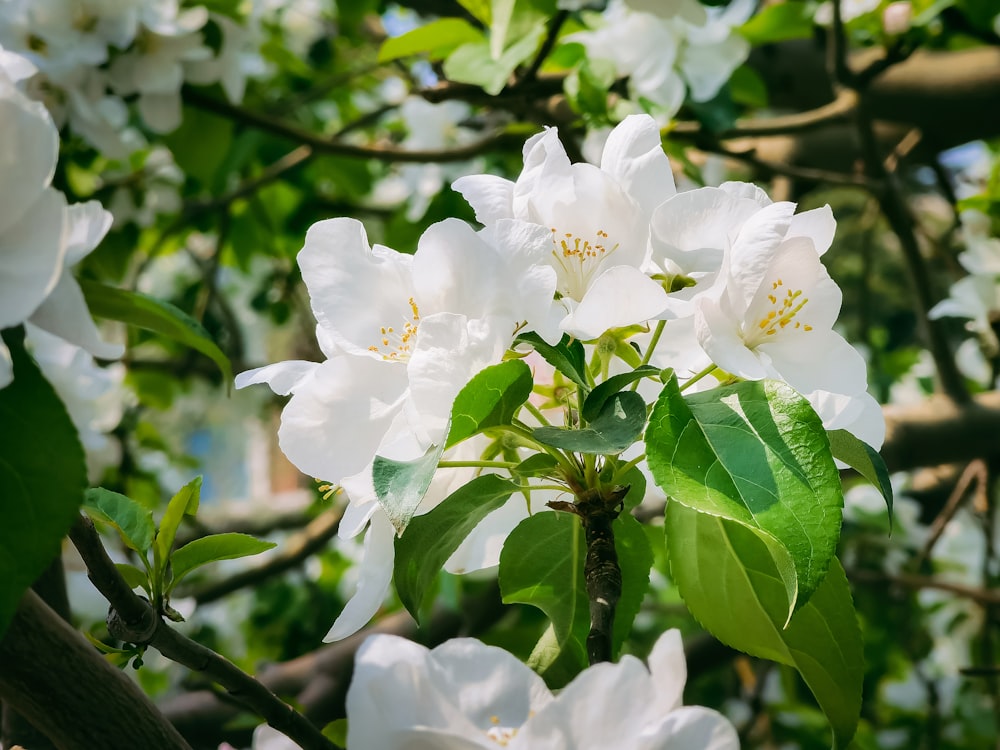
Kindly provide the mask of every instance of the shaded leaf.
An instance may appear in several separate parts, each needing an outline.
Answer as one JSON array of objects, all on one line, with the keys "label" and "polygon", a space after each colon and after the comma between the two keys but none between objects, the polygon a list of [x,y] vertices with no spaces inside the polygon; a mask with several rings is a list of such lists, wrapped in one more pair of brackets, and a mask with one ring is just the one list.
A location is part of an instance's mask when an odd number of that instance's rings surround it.
[{"label": "shaded leaf", "polygon": [[172,497],[168,504],[155,538],[154,557],[157,562],[157,567],[161,572],[165,567],[165,561],[169,559],[177,532],[184,515],[194,515],[197,511],[199,506],[202,477],[198,476],[183,487]]},{"label": "shaded leaf", "polygon": [[0,638],[5,632],[24,592],[60,552],[62,540],[77,516],[87,481],[84,453],[74,427],[61,401],[24,349],[22,332],[9,329],[2,334],[12,356],[14,381],[0,392],[0,535]]},{"label": "shaded leaf", "polygon": [[636,442],[643,430],[646,420],[646,405],[644,400],[637,392],[623,391],[612,395],[604,404],[600,412],[589,425],[580,429],[546,426],[534,429],[532,434],[539,442],[573,452],[612,455],[618,454]]},{"label": "shaded leaf", "polygon": [[400,599],[409,612],[417,619],[420,607],[430,586],[446,562],[474,528],[488,515],[502,506],[517,488],[515,484],[496,475],[488,474],[476,478],[451,494],[429,512],[413,517],[402,536],[395,539],[395,555],[393,579]]},{"label": "shaded leaf", "polygon": [[443,451],[442,447],[432,446],[421,458],[407,462],[401,462],[379,456],[375,456],[373,468],[373,482],[378,500],[399,536],[404,532],[413,517],[431,482]]},{"label": "shaded leaf", "polygon": [[873,448],[846,430],[834,430],[828,432],[832,453],[834,457],[851,467],[880,491],[886,501],[891,529],[892,519],[893,493],[887,468],[880,454]]},{"label": "shaded leaf", "polygon": [[572,381],[586,390],[589,390],[586,368],[586,356],[584,348],[581,342],[564,335],[561,341],[555,345],[549,345],[534,332],[520,334],[515,340],[514,346],[521,344],[529,344],[552,366]]},{"label": "shaded leaf", "polygon": [[236,532],[228,532],[211,535],[194,540],[179,548],[171,557],[171,566],[173,577],[171,587],[176,586],[182,578],[195,569],[209,563],[222,560],[233,559],[255,555],[276,547],[275,543],[258,539],[250,535]]},{"label": "shaded leaf", "polygon": [[599,414],[611,397],[633,383],[647,377],[659,377],[660,369],[656,367],[645,365],[628,372],[612,376],[596,386],[584,401],[582,412],[583,418],[589,422],[594,420]]},{"label": "shaded leaf", "polygon": [[832,725],[836,748],[845,748],[853,737],[859,717],[864,673],[863,644],[846,577],[836,557],[808,602],[802,606],[785,626],[787,607],[785,588],[765,537],[739,523],[693,510],[671,500],[666,510],[665,529],[672,577],[691,612],[708,631],[725,644],[749,654],[797,668]]}]

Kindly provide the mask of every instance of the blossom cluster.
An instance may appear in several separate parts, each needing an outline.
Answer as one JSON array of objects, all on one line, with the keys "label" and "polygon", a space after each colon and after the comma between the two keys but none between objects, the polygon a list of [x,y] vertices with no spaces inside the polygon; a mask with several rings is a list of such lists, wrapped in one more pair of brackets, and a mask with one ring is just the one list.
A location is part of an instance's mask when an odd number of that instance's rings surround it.
[{"label": "blossom cluster", "polygon": [[[283,451],[304,473],[342,486],[351,500],[340,528],[341,537],[354,537],[368,527],[358,589],[327,637],[334,640],[353,633],[372,617],[388,592],[393,562],[393,528],[376,495],[372,475],[375,456],[401,461],[414,460],[445,441],[454,398],[475,374],[509,355],[517,334],[530,331],[551,345],[568,336],[582,341],[601,357],[604,376],[626,365],[604,354],[626,341],[644,353],[645,362],[675,369],[680,379],[703,388],[711,371],[722,379],[783,379],[811,401],[829,428],[849,428],[872,445],[881,445],[883,424],[877,405],[866,392],[866,363],[834,329],[842,296],[819,259],[833,240],[835,223],[829,206],[796,214],[794,203],[771,201],[758,187],[738,182],[677,193],[655,120],[646,114],[626,118],[608,137],[600,164],[571,164],[554,128],[535,135],[524,146],[524,169],[515,181],[491,175],[463,176],[453,185],[474,208],[480,231],[452,218],[429,227],[412,256],[370,243],[361,224],[353,219],[331,219],[312,225],[298,260],[310,297],[325,362],[286,361],[240,374],[237,387],[266,382],[276,393],[292,396],[284,410],[278,438]],[[470,535],[448,569],[472,570],[496,565],[503,536],[528,512],[522,499],[512,499]],[[473,476],[466,469],[439,471],[417,512],[425,512]],[[453,447],[444,459],[475,461],[484,446],[472,439]]]},{"label": "blossom cluster", "polygon": [[735,0],[727,6],[706,7],[693,0],[675,0],[671,2],[657,2],[653,0],[611,0],[594,29],[568,36],[566,40],[583,43],[590,59],[606,60],[613,63],[617,77],[628,77],[630,98],[635,102],[644,102],[661,123],[665,123],[676,114],[687,97],[696,103],[711,100],[749,55],[750,45],[736,30],[754,12],[755,4],[752,0]]},{"label": "blossom cluster", "polygon": [[[0,5],[0,45],[27,58],[38,70],[27,85],[32,96],[45,102],[59,126],[64,123],[107,157],[123,160],[146,144],[143,134],[131,124],[126,98],[135,98],[144,126],[156,133],[169,133],[181,123],[181,87],[185,81],[198,84],[219,83],[233,102],[242,100],[247,77],[264,71],[259,52],[260,41],[252,17],[246,25],[201,6],[180,9],[178,0],[138,0],[134,2],[108,2],[104,0],[1,0]],[[217,50],[207,45],[205,31],[211,21],[218,28],[222,41]]]},{"label": "blossom cluster", "polygon": [[[95,248],[109,228],[112,216],[95,201],[68,206],[65,196],[51,186],[59,151],[58,131],[46,108],[23,93],[24,82],[36,73],[29,60],[0,48],[0,119],[3,145],[0,149],[0,194],[6,196],[0,210],[0,330],[27,322],[104,359],[121,356],[121,348],[103,341],[88,311],[84,296],[70,269]],[[0,389],[13,381],[9,349],[0,341]]]}]

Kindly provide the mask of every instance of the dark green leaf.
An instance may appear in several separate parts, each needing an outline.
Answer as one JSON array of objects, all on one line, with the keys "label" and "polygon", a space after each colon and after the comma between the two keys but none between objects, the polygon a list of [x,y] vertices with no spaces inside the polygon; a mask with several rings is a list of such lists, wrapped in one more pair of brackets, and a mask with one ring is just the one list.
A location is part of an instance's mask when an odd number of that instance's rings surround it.
[{"label": "dark green leaf", "polygon": [[63,404],[24,349],[22,333],[11,328],[3,336],[13,358],[14,382],[0,391],[0,533],[0,639],[8,626],[24,592],[60,552],[62,540],[77,516],[87,481],[84,453],[73,425]]},{"label": "dark green leaf", "polygon": [[150,510],[124,495],[101,488],[91,488],[85,493],[83,508],[93,518],[114,526],[127,546],[140,553],[147,553],[152,545],[155,532],[155,524]]},{"label": "dark green leaf", "polygon": [[199,506],[202,477],[198,476],[178,491],[169,502],[155,538],[154,556],[158,564],[158,569],[162,571],[165,567],[165,561],[169,559],[177,532],[184,515],[194,515],[197,511]]},{"label": "dark green leaf", "polygon": [[757,108],[762,108],[768,106],[769,98],[766,84],[761,76],[751,67],[744,64],[735,70],[730,78],[729,84],[731,97],[734,102]]},{"label": "dark green leaf", "polygon": [[775,381],[743,382],[684,397],[680,394],[675,376],[669,378],[653,410],[646,433],[647,462],[654,478],[667,495],[688,507],[745,524],[770,536],[788,552],[788,560],[778,560],[788,595],[786,617],[807,600],[822,579],[835,550],[841,526],[843,498],[840,480],[822,423],[805,399],[786,385]]},{"label": "dark green leaf", "polygon": [[171,557],[171,567],[173,576],[171,587],[176,586],[184,576],[199,567],[212,562],[255,555],[276,547],[275,543],[258,539],[248,534],[230,532],[206,536],[192,541],[178,549]]},{"label": "dark green leaf", "polygon": [[81,280],[80,284],[90,310],[95,316],[119,321],[158,333],[205,354],[219,367],[228,388],[233,380],[229,361],[200,324],[177,307],[141,293],[118,288],[87,280]]},{"label": "dark green leaf", "polygon": [[633,383],[646,377],[659,377],[660,372],[659,368],[648,365],[644,365],[629,372],[612,376],[603,382],[597,385],[584,401],[582,412],[584,419],[589,422],[594,420],[602,410],[609,399],[617,393]]},{"label": "dark green leaf", "polygon": [[888,470],[880,454],[873,448],[846,430],[833,430],[828,433],[833,456],[851,467],[878,489],[886,500],[891,530],[893,494]]},{"label": "dark green leaf", "polygon": [[649,584],[650,569],[653,563],[653,552],[642,524],[630,514],[623,513],[612,523],[616,550],[622,577],[622,589],[620,598],[616,608],[613,629],[613,657],[617,658],[620,649],[630,631],[634,620],[640,609]]},{"label": "dark green leaf", "polygon": [[581,670],[587,663],[585,643],[589,627],[589,610],[583,577],[584,537],[579,519],[571,514],[559,512],[539,512],[521,522],[508,536],[501,553],[498,577],[503,601],[508,604],[515,603],[529,604],[543,611],[552,623],[554,639],[543,662],[552,663],[559,654],[566,654]]},{"label": "dark green leaf", "polygon": [[404,532],[414,515],[429,486],[443,451],[441,447],[432,446],[424,456],[413,461],[401,462],[379,456],[375,457],[373,469],[373,482],[378,500],[399,536]]},{"label": "dark green leaf", "polygon": [[458,394],[453,404],[450,430],[445,447],[450,447],[490,427],[510,423],[517,411],[530,395],[533,385],[531,369],[523,361],[515,359],[485,368],[474,377]]},{"label": "dark green leaf", "polygon": [[502,506],[517,488],[514,484],[495,475],[482,475],[454,492],[427,513],[413,517],[402,536],[395,539],[395,555],[393,579],[400,599],[409,612],[416,618],[429,587],[445,563],[474,528],[489,514]]},{"label": "dark green leaf", "polygon": [[534,332],[518,335],[513,345],[529,344],[552,366],[572,381],[586,390],[590,390],[586,372],[586,354],[582,343],[565,335],[559,343],[554,346],[548,344]]},{"label": "dark green leaf", "polygon": [[548,426],[537,428],[532,432],[533,437],[542,443],[573,452],[611,455],[618,454],[633,444],[641,434],[646,421],[646,405],[644,400],[637,392],[623,391],[612,395],[605,403],[599,414],[587,427],[576,429]]},{"label": "dark green leaf", "polygon": [[464,43],[478,41],[484,38],[482,33],[466,21],[459,18],[440,18],[410,31],[400,36],[387,39],[381,46],[378,56],[378,62],[382,63],[425,52],[430,60],[439,60]]},{"label": "dark green leaf", "polygon": [[671,574],[692,614],[720,641],[738,650],[797,668],[832,725],[836,747],[845,748],[853,736],[859,717],[864,669],[862,640],[846,578],[837,558],[832,559],[828,572],[808,602],[793,615],[786,628],[787,596],[765,536],[738,523],[690,509],[672,500],[668,505],[665,522]]}]

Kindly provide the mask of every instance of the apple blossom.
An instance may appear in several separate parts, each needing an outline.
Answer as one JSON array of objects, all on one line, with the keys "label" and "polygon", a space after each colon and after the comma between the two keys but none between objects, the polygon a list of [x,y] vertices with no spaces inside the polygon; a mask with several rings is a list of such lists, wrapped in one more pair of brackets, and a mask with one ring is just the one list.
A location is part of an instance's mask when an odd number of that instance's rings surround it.
[{"label": "apple blossom", "polygon": [[707,708],[681,705],[681,695],[687,674],[679,630],[669,630],[658,639],[650,655],[648,670],[636,657],[624,656],[620,662],[596,664],[580,674],[556,696],[552,694],[538,675],[506,651],[471,639],[455,639],[431,650],[394,635],[374,635],[358,651],[353,679],[347,695],[348,747],[414,750],[436,748],[470,749],[500,746],[538,750],[583,750],[618,747],[640,750],[720,750],[739,747],[735,729],[723,716]]},{"label": "apple blossom", "polygon": [[550,264],[557,274],[559,298],[553,303],[550,323],[535,329],[547,340],[558,340],[560,330],[585,340],[595,339],[608,329],[640,323],[660,315],[667,306],[666,292],[643,272],[648,258],[649,219],[657,205],[676,192],[669,162],[661,146],[658,128],[649,116],[628,116],[608,137],[599,167],[588,164],[571,164],[554,128],[532,137],[524,145],[524,168],[516,182],[489,175],[467,176],[456,181],[453,186],[475,209],[477,219],[488,226],[501,219],[513,217],[540,224],[551,232]]}]

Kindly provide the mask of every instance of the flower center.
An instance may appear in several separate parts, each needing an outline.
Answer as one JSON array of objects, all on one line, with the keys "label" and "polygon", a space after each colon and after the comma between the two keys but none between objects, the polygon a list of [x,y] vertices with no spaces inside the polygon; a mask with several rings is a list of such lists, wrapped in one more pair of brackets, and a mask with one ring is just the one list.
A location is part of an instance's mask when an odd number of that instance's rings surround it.
[{"label": "flower center", "polygon": [[619,242],[609,246],[609,234],[601,229],[597,229],[593,241],[572,232],[559,232],[555,227],[551,229],[555,267],[560,277],[561,287],[560,291],[572,299],[579,300],[583,297],[597,268],[603,260],[615,252],[619,247]]},{"label": "flower center", "polygon": [[411,313],[409,319],[405,318],[400,326],[383,326],[379,328],[378,344],[374,344],[368,347],[369,351],[380,354],[383,360],[405,362],[410,359],[418,331],[420,317],[418,308],[412,296],[408,300]]},{"label": "flower center", "polygon": [[490,721],[493,726],[485,732],[486,736],[499,746],[506,747],[512,741],[519,731],[518,727],[500,727],[500,717],[494,715],[490,717]]},{"label": "flower center", "polygon": [[812,331],[813,327],[796,318],[809,301],[801,289],[793,290],[784,286],[783,279],[779,278],[772,283],[772,289],[767,298],[769,304],[765,311],[751,327],[746,336],[748,346],[756,345],[790,326],[793,330]]}]

